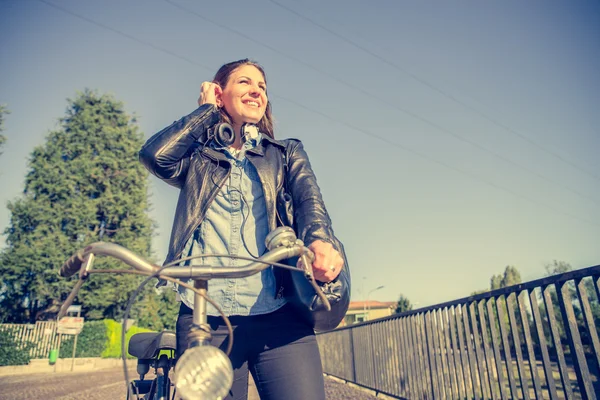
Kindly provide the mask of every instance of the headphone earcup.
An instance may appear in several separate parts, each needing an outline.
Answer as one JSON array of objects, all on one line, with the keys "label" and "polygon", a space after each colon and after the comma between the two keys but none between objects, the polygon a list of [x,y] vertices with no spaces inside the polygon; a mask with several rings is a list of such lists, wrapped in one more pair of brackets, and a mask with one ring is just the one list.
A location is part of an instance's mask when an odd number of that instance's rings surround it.
[{"label": "headphone earcup", "polygon": [[216,145],[220,148],[226,148],[234,144],[235,138],[235,133],[232,126],[229,124],[224,122],[217,124],[214,128],[214,137],[213,139]]}]

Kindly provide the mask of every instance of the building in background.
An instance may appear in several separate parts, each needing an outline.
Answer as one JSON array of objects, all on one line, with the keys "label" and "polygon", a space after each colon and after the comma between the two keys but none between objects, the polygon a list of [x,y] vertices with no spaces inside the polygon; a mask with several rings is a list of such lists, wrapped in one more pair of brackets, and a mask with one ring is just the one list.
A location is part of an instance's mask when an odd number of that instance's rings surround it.
[{"label": "building in background", "polygon": [[393,314],[396,307],[396,302],[383,302],[371,300],[369,301],[351,301],[345,317],[340,326],[346,326],[361,322],[375,319],[389,316]]}]

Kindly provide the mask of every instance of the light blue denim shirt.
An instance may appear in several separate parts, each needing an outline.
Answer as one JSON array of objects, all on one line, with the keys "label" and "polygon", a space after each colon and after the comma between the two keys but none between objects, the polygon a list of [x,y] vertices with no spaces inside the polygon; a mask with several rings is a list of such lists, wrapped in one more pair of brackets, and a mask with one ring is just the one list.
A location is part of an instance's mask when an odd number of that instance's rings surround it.
[{"label": "light blue denim shirt", "polygon": [[[238,154],[233,154],[228,150],[223,150],[231,163],[231,174],[208,209],[204,219],[184,248],[183,256],[194,256],[202,254],[225,254],[249,257],[260,257],[265,251],[265,238],[268,233],[268,219],[263,189],[256,170],[245,156],[246,151],[256,146],[262,138],[260,133],[257,138],[248,140]],[[208,294],[223,310],[227,316],[236,315],[246,316],[269,313],[283,306],[286,302],[283,297],[275,298],[275,277],[270,266],[262,272],[246,278],[230,279],[211,279],[208,283]],[[195,259],[191,263],[217,266],[245,266],[249,261],[235,259],[210,257]],[[181,299],[188,307],[193,308],[194,292],[179,286],[177,290]],[[220,313],[208,303],[208,314],[216,316]]]}]

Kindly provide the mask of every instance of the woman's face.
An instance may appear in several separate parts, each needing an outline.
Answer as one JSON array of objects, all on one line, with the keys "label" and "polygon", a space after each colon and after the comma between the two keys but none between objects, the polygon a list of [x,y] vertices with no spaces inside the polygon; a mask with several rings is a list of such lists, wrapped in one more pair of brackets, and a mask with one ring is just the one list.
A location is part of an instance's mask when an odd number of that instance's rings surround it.
[{"label": "woman's face", "polygon": [[222,93],[220,97],[220,103],[226,110],[230,116],[234,125],[239,126],[246,122],[256,124],[261,120],[265,113],[268,100],[266,92],[266,85],[263,74],[255,66],[249,65],[243,65],[234,70],[229,77],[226,87],[222,89]]}]

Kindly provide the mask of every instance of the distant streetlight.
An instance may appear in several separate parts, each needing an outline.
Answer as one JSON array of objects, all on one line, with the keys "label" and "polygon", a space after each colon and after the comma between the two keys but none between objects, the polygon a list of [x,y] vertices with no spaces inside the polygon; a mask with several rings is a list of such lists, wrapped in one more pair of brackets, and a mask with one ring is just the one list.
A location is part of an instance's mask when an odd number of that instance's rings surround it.
[{"label": "distant streetlight", "polygon": [[[382,285],[368,292],[366,299],[366,302],[363,302],[363,312],[365,316],[365,321],[369,319],[368,317],[368,313],[370,313],[370,309],[369,298],[371,294],[372,293],[385,287]],[[367,305],[368,303],[368,307]]]}]

